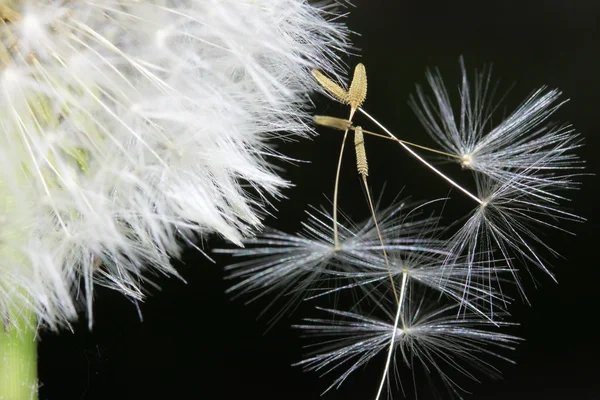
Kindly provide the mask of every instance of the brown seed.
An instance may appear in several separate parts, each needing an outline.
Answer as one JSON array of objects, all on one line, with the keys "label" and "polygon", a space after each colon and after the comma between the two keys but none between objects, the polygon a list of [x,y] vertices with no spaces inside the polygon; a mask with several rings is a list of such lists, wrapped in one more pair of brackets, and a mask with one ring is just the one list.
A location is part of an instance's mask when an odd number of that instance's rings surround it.
[{"label": "brown seed", "polygon": [[312,74],[322,87],[326,89],[333,97],[343,104],[349,104],[349,99],[348,92],[343,88],[339,85],[324,75],[319,71],[313,68]]},{"label": "brown seed", "polygon": [[345,119],[328,116],[323,116],[317,115],[313,117],[314,123],[318,125],[325,126],[327,127],[344,131],[351,128],[351,121]]},{"label": "brown seed", "polygon": [[364,177],[368,177],[368,166],[365,147],[364,142],[364,138],[362,129],[359,125],[355,130],[354,135],[354,139],[355,147],[357,162],[357,169],[359,174]]},{"label": "brown seed", "polygon": [[349,89],[348,100],[349,98],[348,104],[349,103],[352,109],[356,110],[362,105],[366,98],[367,92],[367,79],[365,66],[361,62],[355,68],[353,79]]}]

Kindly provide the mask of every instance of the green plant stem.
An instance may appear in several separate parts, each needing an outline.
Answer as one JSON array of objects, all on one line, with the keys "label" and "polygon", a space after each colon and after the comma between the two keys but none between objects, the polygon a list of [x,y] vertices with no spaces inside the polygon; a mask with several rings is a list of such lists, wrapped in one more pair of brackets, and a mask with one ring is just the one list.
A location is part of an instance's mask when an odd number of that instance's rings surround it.
[{"label": "green plant stem", "polygon": [[10,318],[0,323],[0,399],[7,400],[38,400],[37,362],[37,354],[36,321],[35,314],[31,313],[12,312]]}]

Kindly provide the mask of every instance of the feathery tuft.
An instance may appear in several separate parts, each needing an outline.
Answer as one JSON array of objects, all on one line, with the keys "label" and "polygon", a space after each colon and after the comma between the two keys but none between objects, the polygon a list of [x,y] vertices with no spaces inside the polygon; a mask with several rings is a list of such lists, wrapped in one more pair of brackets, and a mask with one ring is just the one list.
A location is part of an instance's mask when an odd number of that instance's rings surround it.
[{"label": "feathery tuft", "polygon": [[455,113],[440,74],[428,72],[427,77],[433,93],[433,99],[427,97],[421,87],[417,87],[417,98],[411,98],[411,105],[427,131],[444,150],[456,156],[462,167],[491,177],[499,182],[519,181],[520,189],[526,192],[532,189],[538,180],[543,180],[562,189],[575,187],[572,173],[582,168],[581,162],[573,151],[581,146],[581,137],[568,125],[551,124],[547,121],[566,100],[560,100],[561,93],[557,90],[548,90],[543,87],[532,94],[507,117],[496,126],[492,126],[492,117],[499,104],[493,104],[495,88],[491,86],[491,73],[486,70],[476,76],[473,84],[469,83],[465,66],[461,57],[462,83],[460,90],[460,109]]},{"label": "feathery tuft", "polygon": [[316,352],[297,364],[308,370],[316,370],[328,375],[341,370],[341,373],[327,390],[338,387],[355,371],[363,367],[377,355],[386,351],[390,345],[390,341],[394,336],[391,370],[397,372],[397,364],[403,363],[409,370],[422,369],[429,374],[435,373],[451,394],[459,397],[463,389],[455,383],[454,374],[463,375],[476,381],[476,372],[499,377],[498,371],[489,364],[489,357],[511,362],[499,353],[504,349],[510,350],[520,341],[517,337],[497,332],[492,328],[508,324],[502,323],[495,324],[472,316],[467,316],[457,319],[454,306],[428,311],[435,302],[424,296],[414,298],[403,311],[403,319],[407,323],[403,328],[394,324],[395,310],[389,306],[380,304],[377,311],[382,312],[382,318],[367,316],[357,313],[329,310],[323,310],[331,314],[331,319],[306,319],[306,324],[295,326],[313,337],[323,337],[323,350]]},{"label": "feathery tuft", "polygon": [[0,313],[10,311],[12,298],[23,296],[22,304],[35,312],[42,323],[55,328],[77,317],[80,299],[85,298],[90,319],[94,284],[106,285],[136,300],[142,299],[148,270],[177,275],[168,259],[179,254],[181,241],[193,242],[197,235],[216,233],[236,243],[261,225],[261,217],[269,206],[267,194],[275,196],[289,184],[274,173],[269,161],[278,155],[269,148],[270,140],[286,134],[306,135],[308,116],[305,109],[306,94],[315,89],[309,72],[317,65],[332,76],[338,68],[333,54],[346,47],[345,29],[333,21],[336,16],[331,7],[317,8],[301,0],[267,0],[259,2],[207,0],[115,0],[46,1],[26,0],[2,2],[0,34],[0,245]]}]

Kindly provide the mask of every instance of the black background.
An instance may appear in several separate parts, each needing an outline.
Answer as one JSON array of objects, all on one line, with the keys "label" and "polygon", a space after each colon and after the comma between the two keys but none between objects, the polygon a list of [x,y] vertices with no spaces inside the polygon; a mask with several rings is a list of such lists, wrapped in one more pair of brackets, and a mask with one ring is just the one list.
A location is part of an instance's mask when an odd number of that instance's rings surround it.
[{"label": "black background", "polygon": [[[289,366],[302,358],[304,341],[290,325],[311,314],[313,305],[305,304],[266,333],[268,320],[256,318],[265,303],[245,305],[243,299],[232,300],[224,292],[228,285],[223,279],[223,267],[229,259],[219,255],[213,265],[192,249],[187,251],[178,267],[187,284],[175,278],[159,278],[161,291],[154,290],[141,307],[143,322],[139,320],[135,306],[116,293],[99,289],[96,297],[93,332],[88,331],[85,320],[74,325],[74,332],[42,332],[40,350],[41,399],[240,399],[317,399],[332,379]],[[591,172],[597,172],[599,143],[600,87],[600,2],[592,0],[413,1],[397,0],[355,0],[346,22],[353,31],[357,57],[346,60],[352,65],[359,61],[366,63],[370,90],[365,108],[404,139],[431,143],[406,103],[416,83],[424,84],[425,68],[439,66],[449,89],[459,84],[458,56],[463,55],[470,71],[490,62],[503,90],[513,86],[505,102],[508,111],[541,85],[560,88],[570,101],[559,110],[555,119],[571,122],[585,137],[586,146],[579,151]],[[532,307],[518,305],[511,309],[514,319],[522,324],[515,332],[527,340],[512,355],[516,365],[500,364],[505,380],[469,384],[469,399],[600,399],[598,330],[599,306],[598,220],[595,214],[600,193],[596,177],[584,177],[581,191],[571,193],[572,208],[589,220],[584,224],[567,225],[577,236],[548,232],[546,240],[566,258],[552,262],[559,284],[538,272],[534,274],[539,284],[525,282]],[[298,185],[285,193],[290,198],[277,204],[280,219],[269,219],[265,223],[282,230],[297,231],[307,205],[326,205],[331,196],[340,135],[323,130],[315,140],[279,145],[279,150],[292,157],[311,162],[294,166],[286,163],[285,177]],[[417,201],[449,195],[452,199],[446,218],[464,214],[466,200],[393,146],[380,144],[367,138],[373,192],[387,205],[401,192]],[[377,358],[367,369],[356,372],[340,390],[325,394],[325,399],[374,399],[383,360]],[[343,175],[340,207],[359,221],[369,216],[349,152],[347,167]],[[321,96],[315,96],[317,113],[344,116],[347,111]],[[419,389],[420,399],[433,398],[425,382]],[[212,238],[205,247],[222,247],[227,245]]]}]

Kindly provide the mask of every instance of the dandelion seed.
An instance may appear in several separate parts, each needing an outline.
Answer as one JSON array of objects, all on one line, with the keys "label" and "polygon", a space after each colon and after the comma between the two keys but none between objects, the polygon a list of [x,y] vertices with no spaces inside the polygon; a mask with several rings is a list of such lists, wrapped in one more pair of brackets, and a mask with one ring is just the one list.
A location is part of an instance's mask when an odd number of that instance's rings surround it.
[{"label": "dandelion seed", "polygon": [[352,124],[351,121],[339,118],[327,116],[313,116],[313,120],[315,124],[324,126],[340,130],[345,131],[352,128]]},{"label": "dandelion seed", "polygon": [[364,102],[366,98],[367,92],[367,81],[366,70],[363,64],[360,63],[356,65],[352,81],[348,93],[348,102],[352,110],[356,110],[361,107]]},{"label": "dandelion seed", "polygon": [[[461,58],[462,76],[460,117],[455,118],[448,95],[439,75],[427,74],[435,97],[431,100],[418,88],[419,105],[412,99],[417,115],[443,150],[438,150],[399,139],[361,107],[366,97],[367,83],[365,67],[359,63],[348,92],[323,74],[312,72],[318,82],[342,103],[351,105],[348,120],[324,115],[313,117],[316,124],[344,131],[336,173],[332,215],[312,216],[306,232],[295,235],[271,232],[248,243],[258,246],[228,253],[256,258],[229,266],[233,277],[243,279],[231,289],[262,294],[275,291],[278,296],[291,295],[293,300],[333,295],[337,299],[347,290],[353,298],[348,311],[327,310],[334,320],[310,319],[300,327],[315,335],[327,337],[323,349],[297,364],[326,373],[346,369],[327,390],[337,387],[353,372],[382,352],[388,353],[374,400],[380,400],[393,375],[398,377],[400,360],[412,373],[419,367],[428,375],[435,371],[451,393],[459,397],[464,390],[453,375],[462,374],[474,380],[477,369],[496,376],[498,371],[489,363],[494,358],[510,361],[497,350],[510,349],[520,340],[513,336],[491,331],[509,325],[501,321],[511,300],[503,291],[509,273],[522,292],[520,264],[533,264],[550,273],[538,250],[545,247],[552,254],[558,254],[543,243],[536,231],[538,226],[562,229],[557,222],[565,220],[581,221],[580,217],[561,209],[562,190],[575,188],[581,164],[572,151],[581,145],[578,136],[569,126],[552,125],[546,121],[559,106],[559,92],[542,89],[535,93],[496,127],[491,127],[491,117],[495,109],[489,72],[477,76],[474,90],[470,89]],[[394,141],[431,170],[478,204],[465,223],[446,241],[437,218],[417,218],[409,212],[376,212],[367,180],[369,174],[364,134]],[[359,226],[340,224],[337,217],[339,180],[346,137],[353,129],[357,171],[363,183],[371,216],[368,222]],[[475,195],[415,152],[413,147],[450,158],[474,174],[477,191]],[[359,111],[385,132],[385,136],[351,124],[355,111]]]},{"label": "dandelion seed", "polygon": [[317,80],[322,87],[326,89],[328,93],[332,95],[336,100],[343,104],[349,104],[349,95],[348,91],[327,77],[319,71],[313,68],[312,73],[313,77]]},{"label": "dandelion seed", "polygon": [[365,147],[364,142],[364,138],[361,127],[356,127],[354,139],[357,162],[357,169],[359,174],[363,177],[368,177],[368,164],[367,160]]},{"label": "dandelion seed", "polygon": [[473,172],[477,186],[477,196],[481,202],[467,221],[451,239],[451,263],[464,256],[469,264],[489,261],[498,256],[512,273],[519,288],[523,292],[515,261],[537,266],[552,276],[542,256],[537,254],[543,248],[553,255],[557,252],[545,245],[536,232],[536,225],[561,229],[557,222],[561,220],[583,221],[580,217],[561,209],[559,202],[565,199],[563,192],[577,187],[576,177],[581,174],[582,163],[573,151],[582,145],[580,137],[570,126],[553,124],[547,121],[563,103],[557,90],[539,89],[497,125],[492,125],[492,117],[498,106],[492,102],[496,88],[491,83],[491,73],[485,70],[476,76],[473,85],[469,83],[464,63],[461,57],[462,82],[460,91],[460,109],[455,115],[450,99],[439,72],[426,74],[433,93],[433,99],[426,96],[422,88],[417,88],[417,98],[411,100],[413,108],[428,132],[444,150],[454,155],[462,167]]}]

